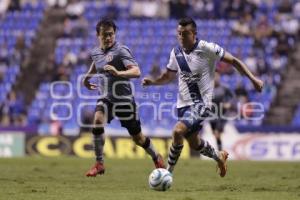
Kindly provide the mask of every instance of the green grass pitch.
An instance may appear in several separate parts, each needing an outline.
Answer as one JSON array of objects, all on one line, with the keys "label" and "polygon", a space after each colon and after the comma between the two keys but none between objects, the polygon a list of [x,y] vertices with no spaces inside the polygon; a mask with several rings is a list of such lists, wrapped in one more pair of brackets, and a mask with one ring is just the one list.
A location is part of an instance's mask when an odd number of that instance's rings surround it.
[{"label": "green grass pitch", "polygon": [[148,177],[153,168],[153,165],[150,159],[113,160],[111,159],[106,160],[106,172],[104,176],[99,176],[95,178],[88,178],[83,175],[89,167],[93,164],[93,160],[89,159],[83,159],[72,157],[46,158],[38,157],[29,157],[25,158],[0,159],[0,200],[100,200],[215,200],[233,200],[237,199],[246,200],[293,200],[300,199],[300,162],[262,162],[240,161],[229,161],[229,170],[226,178],[220,178],[216,173],[215,163],[211,161],[205,161],[197,159],[180,160],[174,172],[173,179],[173,184],[170,190],[163,192],[151,191],[148,186]]}]

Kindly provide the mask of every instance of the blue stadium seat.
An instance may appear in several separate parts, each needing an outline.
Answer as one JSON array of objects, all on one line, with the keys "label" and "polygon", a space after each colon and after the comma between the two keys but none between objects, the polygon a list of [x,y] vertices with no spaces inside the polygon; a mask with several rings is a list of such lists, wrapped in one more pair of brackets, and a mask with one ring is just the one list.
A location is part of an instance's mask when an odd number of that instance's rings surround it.
[{"label": "blue stadium seat", "polygon": [[[159,20],[161,19],[151,20],[145,19],[141,20],[137,20],[121,18],[117,20],[118,32],[118,40],[122,43],[126,44],[132,51],[141,68],[143,74],[149,73],[152,65],[156,62],[163,70],[168,62],[171,49],[177,45],[176,38],[176,31],[177,21],[173,19],[171,20]],[[197,20],[200,38],[210,41],[214,41],[233,53],[234,54],[241,53],[242,58],[247,57],[253,49],[254,40],[250,37],[239,37],[233,36],[231,31],[228,27],[233,23],[228,20]],[[89,21],[89,31],[90,37],[86,38],[60,39],[56,43],[55,58],[58,63],[61,63],[66,52],[70,49],[77,54],[82,46],[89,49],[97,45],[97,39],[94,32],[94,27],[99,17],[104,15],[106,11],[105,5],[96,1],[86,1],[85,6],[86,10],[84,14],[85,18]],[[239,81],[249,91],[249,95],[251,100],[262,102],[267,111],[275,94],[272,90],[266,91],[261,95],[257,95],[256,93],[252,93],[253,87],[250,81],[235,74],[229,75],[223,75],[221,78],[222,83],[229,85],[233,91]],[[141,108],[140,115],[143,123],[149,126],[157,126],[165,128],[169,128],[176,120],[168,117],[165,113],[163,120],[159,121],[151,118],[149,114],[153,114],[149,108]],[[170,85],[163,88],[156,87],[144,89],[140,85],[140,80],[134,82],[137,90],[137,94],[144,92],[163,94],[167,92],[174,93],[177,91],[176,85]],[[93,100],[80,99],[77,93],[90,94],[92,93],[82,87],[78,92],[76,87],[73,87],[74,97],[65,101],[72,104],[74,110],[82,102],[90,102]],[[88,66],[75,66],[70,77],[71,84],[76,84],[78,75],[87,71]],[[49,95],[49,84],[43,84],[38,91],[45,96]],[[36,97],[45,103],[45,109],[49,111],[50,105],[54,102],[49,98],[44,98]],[[239,124],[252,124],[259,125],[263,121],[251,122],[243,120],[235,122]],[[78,128],[77,123],[73,119],[67,122],[69,128]],[[0,25],[2,27],[11,28],[13,22],[9,22]],[[151,101],[158,105],[167,99],[163,98],[158,101],[151,99]],[[66,88],[62,87],[54,90],[60,94],[64,92]],[[274,76],[275,82],[279,83],[282,77],[278,76]],[[118,122],[112,122],[111,127],[120,127]],[[137,102],[143,102],[142,96],[136,96]],[[270,9],[262,6],[262,10],[267,9],[267,13],[271,13]],[[39,103],[35,102],[31,107],[38,107]],[[170,102],[175,104],[175,96]],[[125,11],[128,7],[120,8],[120,9]],[[29,11],[34,8],[28,7],[26,9]],[[30,26],[35,27],[35,21]],[[26,18],[31,16],[26,13]],[[40,16],[35,19],[40,21]],[[43,8],[42,3],[38,7]],[[66,114],[62,110],[60,114]]]}]

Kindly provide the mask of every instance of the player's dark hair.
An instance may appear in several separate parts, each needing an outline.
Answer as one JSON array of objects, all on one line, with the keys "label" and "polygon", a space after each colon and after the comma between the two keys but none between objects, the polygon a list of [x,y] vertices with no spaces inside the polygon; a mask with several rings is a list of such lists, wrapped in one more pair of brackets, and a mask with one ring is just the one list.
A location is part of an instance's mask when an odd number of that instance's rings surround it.
[{"label": "player's dark hair", "polygon": [[100,30],[100,28],[103,27],[112,27],[115,32],[117,28],[117,27],[113,20],[109,19],[103,19],[99,21],[96,26],[96,31],[99,36]]},{"label": "player's dark hair", "polygon": [[181,18],[178,22],[179,25],[183,26],[192,25],[193,28],[196,32],[197,30],[197,26],[195,22],[192,18],[188,17],[184,17],[186,18]]}]

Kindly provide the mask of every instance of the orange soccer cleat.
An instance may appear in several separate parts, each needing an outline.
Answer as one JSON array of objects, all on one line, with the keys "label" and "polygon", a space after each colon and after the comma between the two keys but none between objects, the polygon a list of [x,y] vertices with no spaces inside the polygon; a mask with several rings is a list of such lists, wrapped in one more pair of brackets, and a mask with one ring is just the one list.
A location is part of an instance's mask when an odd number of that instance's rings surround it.
[{"label": "orange soccer cleat", "polygon": [[99,162],[96,162],[94,166],[92,166],[92,167],[86,174],[87,177],[94,177],[98,175],[99,173],[100,175],[104,174],[105,170],[103,163]]},{"label": "orange soccer cleat", "polygon": [[154,160],[155,167],[158,168],[165,168],[165,166],[163,158],[159,153],[157,156],[157,158],[158,159]]},{"label": "orange soccer cleat", "polygon": [[217,166],[219,173],[220,176],[223,177],[226,175],[227,169],[227,164],[226,162],[229,154],[227,153],[229,152],[224,151],[220,151],[219,154],[220,161],[218,162]]}]

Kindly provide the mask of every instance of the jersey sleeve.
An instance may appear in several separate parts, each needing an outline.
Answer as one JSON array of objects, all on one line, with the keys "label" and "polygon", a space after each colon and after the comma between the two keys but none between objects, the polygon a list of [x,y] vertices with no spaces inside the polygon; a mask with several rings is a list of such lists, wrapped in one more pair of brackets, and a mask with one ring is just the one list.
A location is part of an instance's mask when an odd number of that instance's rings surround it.
[{"label": "jersey sleeve", "polygon": [[125,67],[128,68],[130,66],[138,66],[138,64],[134,58],[133,57],[131,52],[128,47],[124,46],[122,48],[121,46],[120,53],[120,58]]},{"label": "jersey sleeve", "polygon": [[210,43],[205,41],[201,41],[201,45],[212,59],[216,60],[220,60],[224,57],[225,51],[224,49],[217,44],[215,43]]},{"label": "jersey sleeve", "polygon": [[96,55],[95,51],[96,53],[96,48],[89,50],[89,56],[92,61],[95,61],[95,53]]},{"label": "jersey sleeve", "polygon": [[174,49],[173,49],[170,54],[169,62],[168,63],[166,69],[175,72],[179,71],[178,70],[178,63],[177,63],[174,51]]}]

